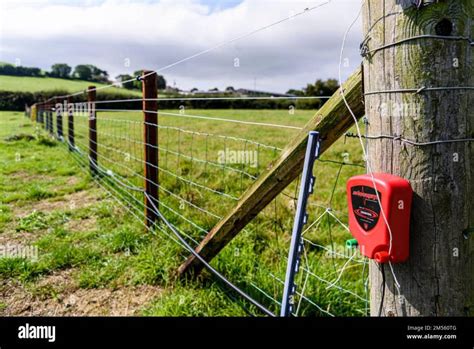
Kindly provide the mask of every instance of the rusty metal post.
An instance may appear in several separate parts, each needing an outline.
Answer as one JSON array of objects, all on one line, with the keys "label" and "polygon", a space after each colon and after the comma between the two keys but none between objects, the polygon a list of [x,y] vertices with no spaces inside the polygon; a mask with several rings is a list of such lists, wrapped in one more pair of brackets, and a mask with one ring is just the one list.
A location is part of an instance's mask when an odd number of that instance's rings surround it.
[{"label": "rusty metal post", "polygon": [[89,122],[89,162],[91,175],[94,176],[98,175],[97,160],[97,122],[95,109],[96,93],[96,86],[89,86],[87,93],[88,93],[88,100]]},{"label": "rusty metal post", "polygon": [[157,74],[149,71],[143,71],[142,87],[143,97],[144,129],[144,155],[145,163],[144,167],[145,175],[145,210],[146,224],[149,228],[156,221],[158,216],[156,210],[159,206],[158,157],[159,159],[158,142],[158,127],[157,100]]}]

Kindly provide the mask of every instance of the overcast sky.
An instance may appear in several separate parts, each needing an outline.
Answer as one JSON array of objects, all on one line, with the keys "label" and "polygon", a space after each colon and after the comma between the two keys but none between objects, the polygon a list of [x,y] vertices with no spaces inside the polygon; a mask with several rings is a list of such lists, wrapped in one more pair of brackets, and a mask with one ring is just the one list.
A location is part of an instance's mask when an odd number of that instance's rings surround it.
[{"label": "overcast sky", "polygon": [[[129,73],[141,69],[158,69],[195,53],[254,30],[326,1],[260,0],[0,0],[0,61],[49,69],[53,63],[63,62],[73,66],[83,63],[90,63],[108,71],[112,78],[121,73]],[[254,88],[267,91],[284,92],[291,88],[300,88],[317,79],[337,78],[340,49],[344,33],[357,14],[361,4],[361,0],[332,0],[327,4],[313,11],[169,69],[162,73],[170,85],[174,84],[183,89],[199,88],[203,89],[233,87]],[[360,20],[354,26],[347,40],[344,57],[343,76],[347,77],[360,63],[359,46],[362,37]]]}]

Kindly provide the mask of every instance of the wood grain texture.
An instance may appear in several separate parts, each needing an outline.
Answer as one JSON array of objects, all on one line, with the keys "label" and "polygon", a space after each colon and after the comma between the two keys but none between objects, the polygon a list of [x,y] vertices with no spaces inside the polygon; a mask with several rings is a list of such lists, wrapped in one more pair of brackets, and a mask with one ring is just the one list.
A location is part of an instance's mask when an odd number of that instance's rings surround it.
[{"label": "wood grain texture", "polygon": [[90,172],[92,176],[98,176],[98,167],[97,152],[98,148],[97,131],[97,113],[95,112],[96,92],[96,86],[89,86],[87,94],[88,95],[89,111],[88,126],[89,124],[89,162]]},{"label": "wood grain texture", "polygon": [[[399,295],[389,268],[385,268],[387,290],[383,305],[383,316],[449,316],[474,314],[474,233],[465,239],[463,233],[474,227],[474,154],[472,142],[452,143],[424,146],[412,146],[388,139],[369,140],[369,158],[373,171],[393,173],[409,180],[415,192],[414,196],[410,235],[410,257],[408,262],[394,265],[394,272],[401,286]],[[369,135],[374,136],[382,134],[396,135],[422,142],[474,137],[474,114],[472,108],[473,91],[465,90],[451,91],[445,90],[416,93],[383,93],[365,96],[366,113],[369,120]],[[364,83],[366,92],[372,91],[434,87],[474,86],[474,72],[472,49],[467,40],[420,39],[378,51],[364,59]],[[409,1],[393,0],[368,0],[364,2],[363,23],[369,49],[374,48],[417,35],[436,33],[443,18],[453,24],[452,36],[474,37],[473,26],[474,5],[472,0],[447,0],[416,10]],[[370,271],[371,291],[371,315],[377,315],[381,299],[381,274],[377,264],[371,263]]]},{"label": "wood grain texture", "polygon": [[[208,234],[195,250],[208,262],[213,258],[262,210],[285,188],[298,176],[302,169],[309,132],[314,130],[319,132],[322,140],[321,153],[325,151],[355,123],[344,102],[339,89],[325,104],[283,151],[279,159],[272,163],[253,185],[243,195],[237,204]],[[344,85],[345,97],[358,119],[364,115],[364,107],[362,101],[362,74],[360,68],[348,80]],[[192,255],[179,269],[179,274],[197,274],[204,266]]]},{"label": "wood grain texture", "polygon": [[143,71],[144,78],[142,84],[144,124],[144,170],[145,178],[144,183],[146,194],[144,199],[145,205],[145,223],[147,227],[151,227],[159,218],[154,207],[159,208],[159,170],[158,130],[157,97],[157,82],[156,84],[157,75],[150,71]]}]

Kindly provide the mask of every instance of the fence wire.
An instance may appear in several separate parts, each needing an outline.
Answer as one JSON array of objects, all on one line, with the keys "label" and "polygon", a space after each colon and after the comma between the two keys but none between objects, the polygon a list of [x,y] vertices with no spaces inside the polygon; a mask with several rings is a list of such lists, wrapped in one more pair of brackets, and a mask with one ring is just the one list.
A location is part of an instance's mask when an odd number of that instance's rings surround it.
[{"label": "fence wire", "polygon": [[[158,183],[153,182],[159,189],[159,211],[170,225],[155,224],[151,230],[165,236],[176,244],[182,262],[190,255],[185,245],[195,248],[236,203],[267,167],[280,156],[285,145],[304,125],[315,112],[299,112],[295,115],[286,111],[248,111],[244,112],[205,110],[168,110],[158,112],[158,123],[145,125],[141,111],[133,110],[96,110],[97,134],[97,180],[100,186],[116,198],[126,211],[142,223],[146,224],[144,187],[146,182],[144,149],[146,145],[158,150],[159,162],[155,167],[159,174]],[[368,262],[354,250],[346,247],[346,241],[351,237],[347,227],[347,208],[344,182],[351,176],[365,171],[364,163],[355,139],[348,138],[340,140],[316,162],[314,171],[318,179],[308,209],[310,219],[303,233],[304,249],[303,264],[297,276],[298,289],[293,316],[347,316],[368,314]],[[271,202],[212,262],[212,266],[252,299],[273,313],[278,315],[281,302],[292,225],[297,204],[299,177]],[[83,170],[88,171],[90,158],[89,113],[76,113],[74,117],[75,149],[72,153]],[[152,126],[158,128],[158,145],[144,144],[145,126]],[[68,121],[67,115],[62,115],[62,121],[64,136],[61,140],[67,145]],[[58,123],[54,110],[49,106],[49,111],[53,113],[53,133],[57,135]],[[199,119],[187,120],[186,115],[200,115]],[[185,240],[181,241],[173,233]]]}]

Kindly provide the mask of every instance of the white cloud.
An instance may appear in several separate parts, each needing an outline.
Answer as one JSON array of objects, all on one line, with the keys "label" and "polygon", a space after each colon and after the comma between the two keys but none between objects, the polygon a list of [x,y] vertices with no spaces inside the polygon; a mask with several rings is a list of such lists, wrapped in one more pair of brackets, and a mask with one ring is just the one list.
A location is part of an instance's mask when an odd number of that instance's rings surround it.
[{"label": "white cloud", "polygon": [[[44,0],[28,1],[24,0],[8,1],[3,0],[0,14],[1,38],[0,60],[13,60],[19,57],[24,64],[41,66],[45,68],[56,62],[67,62],[71,64],[90,63],[106,69],[114,76],[118,73],[146,68],[157,69],[189,55],[263,26],[324,1],[291,1],[245,0],[239,5],[220,11],[211,12],[208,7],[195,0],[162,0],[158,2],[121,0],[89,1],[87,6],[67,5]],[[320,77],[324,78],[337,76],[337,66],[343,33],[356,15],[360,5],[360,0],[333,0],[329,4],[304,15],[175,67],[163,73],[170,83],[175,79],[179,87],[188,88],[195,86],[204,88],[232,86],[253,87],[255,77],[258,89],[282,91],[292,87],[297,88]],[[360,25],[356,25],[349,39],[346,51],[351,63],[344,71],[345,77],[359,64],[358,45],[361,39]],[[127,57],[131,59],[131,68],[125,68],[122,64]],[[240,58],[240,68],[234,68],[234,58]]]}]

